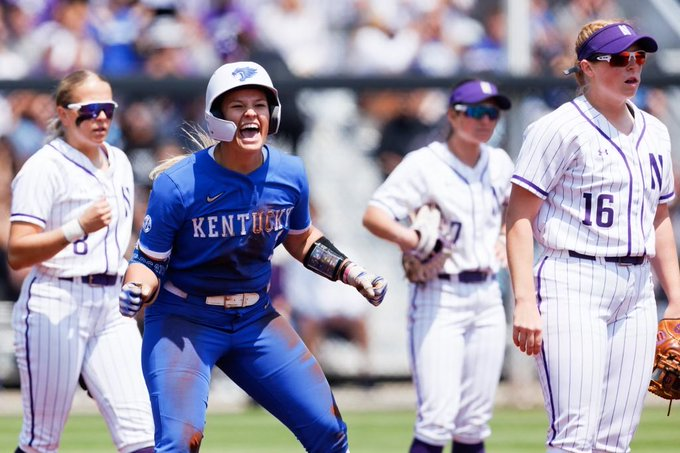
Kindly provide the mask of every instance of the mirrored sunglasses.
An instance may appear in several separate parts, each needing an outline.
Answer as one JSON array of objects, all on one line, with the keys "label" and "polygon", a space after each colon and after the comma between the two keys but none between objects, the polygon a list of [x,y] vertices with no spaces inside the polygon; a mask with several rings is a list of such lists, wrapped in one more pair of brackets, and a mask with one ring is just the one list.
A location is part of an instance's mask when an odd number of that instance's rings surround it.
[{"label": "mirrored sunglasses", "polygon": [[102,111],[105,115],[110,120],[113,116],[114,112],[118,105],[115,101],[105,101],[101,102],[73,103],[67,105],[67,108],[73,110],[77,111],[79,115],[79,119],[96,119]]},{"label": "mirrored sunglasses", "polygon": [[459,104],[454,106],[455,111],[463,112],[467,117],[479,120],[486,116],[491,120],[497,120],[500,115],[500,110],[496,107],[485,105],[463,105]]},{"label": "mirrored sunglasses", "polygon": [[645,65],[647,51],[637,51],[633,52],[625,51],[618,54],[613,54],[597,55],[591,58],[592,61],[603,61],[608,62],[611,67],[625,67],[634,62],[640,65]]}]

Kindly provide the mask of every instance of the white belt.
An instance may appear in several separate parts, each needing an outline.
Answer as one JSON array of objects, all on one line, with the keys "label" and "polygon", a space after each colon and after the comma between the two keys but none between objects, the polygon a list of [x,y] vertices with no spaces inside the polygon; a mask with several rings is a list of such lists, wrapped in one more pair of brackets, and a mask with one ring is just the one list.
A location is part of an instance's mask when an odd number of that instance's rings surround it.
[{"label": "white belt", "polygon": [[190,297],[204,300],[206,305],[222,306],[225,308],[242,308],[251,306],[255,304],[259,301],[260,297],[259,293],[244,293],[227,295],[205,296],[192,296],[175,286],[172,282],[168,281],[164,284],[164,289],[173,294],[184,299],[188,299]]}]

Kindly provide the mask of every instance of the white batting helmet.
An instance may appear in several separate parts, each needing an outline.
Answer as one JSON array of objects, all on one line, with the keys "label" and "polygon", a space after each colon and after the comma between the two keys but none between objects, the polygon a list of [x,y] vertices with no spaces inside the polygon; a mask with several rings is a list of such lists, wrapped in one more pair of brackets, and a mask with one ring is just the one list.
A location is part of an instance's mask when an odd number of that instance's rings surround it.
[{"label": "white batting helmet", "polygon": [[234,89],[251,86],[262,87],[267,91],[270,110],[269,134],[275,134],[278,130],[280,122],[281,106],[277,91],[274,87],[271,79],[265,69],[257,63],[249,61],[244,61],[225,64],[214,72],[209,81],[206,92],[205,116],[210,136],[214,139],[220,141],[232,141],[238,128],[234,122],[223,119],[219,105],[214,105],[216,100],[223,94]]}]

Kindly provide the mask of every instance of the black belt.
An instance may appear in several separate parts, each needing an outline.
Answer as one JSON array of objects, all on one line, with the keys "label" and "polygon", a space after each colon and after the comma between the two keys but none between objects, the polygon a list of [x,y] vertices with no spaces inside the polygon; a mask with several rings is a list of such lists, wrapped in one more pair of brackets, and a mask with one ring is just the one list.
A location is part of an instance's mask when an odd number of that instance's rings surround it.
[{"label": "black belt", "polygon": [[59,277],[60,280],[75,282],[81,282],[88,285],[93,286],[113,286],[117,284],[119,277],[118,275],[98,274],[91,274],[93,275],[70,277]]},{"label": "black belt", "polygon": [[[622,256],[618,257],[603,257],[604,261],[618,264],[637,265],[642,265],[645,261],[646,256]],[[570,250],[568,252],[570,257],[595,261],[597,257],[590,255],[583,254]]]},{"label": "black belt", "polygon": [[442,280],[457,281],[461,283],[479,283],[487,281],[491,277],[494,275],[486,271],[463,271],[457,274],[438,274],[438,278]]}]

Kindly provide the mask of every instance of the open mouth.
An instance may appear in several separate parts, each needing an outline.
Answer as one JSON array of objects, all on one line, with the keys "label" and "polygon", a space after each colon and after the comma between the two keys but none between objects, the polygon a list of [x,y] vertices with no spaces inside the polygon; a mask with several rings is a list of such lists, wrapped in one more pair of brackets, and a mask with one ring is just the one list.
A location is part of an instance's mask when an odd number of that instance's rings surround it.
[{"label": "open mouth", "polygon": [[242,126],[239,131],[241,137],[247,139],[256,137],[260,132],[260,128],[257,124],[251,123],[252,124],[247,124]]}]

